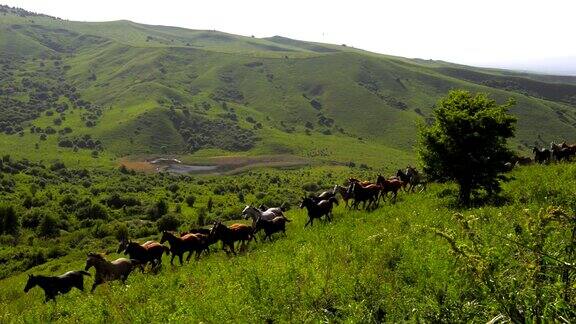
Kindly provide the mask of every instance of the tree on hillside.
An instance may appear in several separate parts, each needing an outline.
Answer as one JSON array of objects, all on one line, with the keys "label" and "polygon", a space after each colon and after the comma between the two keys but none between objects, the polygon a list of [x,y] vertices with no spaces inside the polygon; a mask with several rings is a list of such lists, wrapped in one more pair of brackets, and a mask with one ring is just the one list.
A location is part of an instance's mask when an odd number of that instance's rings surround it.
[{"label": "tree on hillside", "polygon": [[508,109],[516,103],[510,98],[506,104],[500,105],[484,94],[475,94],[462,90],[454,90],[439,101],[433,112],[434,122],[428,126],[422,126],[419,131],[419,141],[418,154],[426,172],[431,178],[456,181],[459,186],[459,199],[462,204],[469,205],[471,193],[483,188],[489,195],[500,191],[500,180],[506,179],[501,174],[506,171],[505,163],[509,161],[513,153],[507,146],[507,139],[514,136],[516,118],[508,113]]}]

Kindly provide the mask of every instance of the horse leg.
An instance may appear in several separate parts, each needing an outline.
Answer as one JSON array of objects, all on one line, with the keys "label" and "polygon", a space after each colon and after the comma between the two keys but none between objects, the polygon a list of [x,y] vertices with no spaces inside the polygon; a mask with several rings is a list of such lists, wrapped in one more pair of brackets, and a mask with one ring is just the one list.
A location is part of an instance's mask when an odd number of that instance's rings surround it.
[{"label": "horse leg", "polygon": [[310,217],[309,217],[307,222],[306,223],[304,227],[307,228],[305,227],[309,225],[307,224],[311,224],[311,222],[312,218]]},{"label": "horse leg", "polygon": [[181,267],[183,264],[183,258],[184,252],[183,252],[178,255],[178,256],[180,263]]}]

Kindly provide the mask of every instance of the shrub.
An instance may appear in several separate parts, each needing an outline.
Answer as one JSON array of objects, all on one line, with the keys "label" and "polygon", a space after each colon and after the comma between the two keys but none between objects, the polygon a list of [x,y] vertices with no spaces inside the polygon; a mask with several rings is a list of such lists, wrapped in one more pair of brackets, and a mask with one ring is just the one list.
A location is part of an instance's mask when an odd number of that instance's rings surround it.
[{"label": "shrub", "polygon": [[20,225],[15,211],[13,206],[0,206],[0,234],[15,234],[18,232]]},{"label": "shrub", "polygon": [[94,203],[90,205],[79,210],[77,214],[78,219],[82,220],[87,219],[99,219],[104,220],[108,219],[108,212],[106,208],[102,205],[98,203]]},{"label": "shrub", "polygon": [[51,214],[47,213],[42,218],[39,224],[38,233],[40,236],[47,237],[54,237],[58,235],[59,234],[58,221],[56,217]]},{"label": "shrub", "polygon": [[190,195],[186,197],[186,203],[189,207],[193,207],[196,200],[196,197],[192,195]]},{"label": "shrub", "polygon": [[156,224],[158,231],[174,231],[178,229],[182,222],[179,218],[177,214],[170,213],[170,214],[163,215],[156,223]]},{"label": "shrub", "polygon": [[148,211],[148,215],[151,220],[157,220],[167,213],[168,211],[168,204],[166,200],[162,199],[159,199]]}]

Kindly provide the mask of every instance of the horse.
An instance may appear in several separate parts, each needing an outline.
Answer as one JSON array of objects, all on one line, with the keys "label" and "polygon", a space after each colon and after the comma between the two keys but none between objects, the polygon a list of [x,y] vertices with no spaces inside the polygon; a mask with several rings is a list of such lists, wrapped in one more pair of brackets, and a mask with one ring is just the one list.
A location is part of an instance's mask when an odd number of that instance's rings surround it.
[{"label": "horse", "polygon": [[314,201],[311,197],[306,197],[301,200],[300,208],[306,208],[308,213],[308,220],[304,227],[306,227],[309,223],[312,227],[314,218],[320,218],[325,215],[329,222],[331,220],[330,216],[332,213],[333,204],[339,205],[336,197],[332,197],[327,200],[323,200],[319,202]]},{"label": "horse", "polygon": [[254,236],[259,230],[263,229],[265,233],[263,240],[264,242],[267,238],[271,241],[272,234],[279,232],[283,232],[286,237],[285,227],[286,223],[291,221],[283,217],[276,217],[271,220],[267,220],[260,218],[256,220],[253,232]]},{"label": "horse", "polygon": [[136,242],[122,240],[118,249],[117,253],[123,252],[128,255],[129,255],[130,259],[134,259],[139,260],[142,265],[141,269],[144,271],[144,269],[148,263],[151,263],[153,270],[162,264],[162,256],[165,252],[168,256],[170,253],[169,248],[157,242],[153,241],[148,241],[143,244],[139,244]]},{"label": "horse", "polygon": [[90,276],[90,273],[86,271],[70,271],[58,276],[46,276],[29,274],[28,280],[23,292],[26,293],[35,286],[39,286],[44,290],[45,296],[45,301],[54,300],[58,294],[64,294],[69,292],[74,287],[84,292],[83,276]]},{"label": "horse", "polygon": [[386,179],[381,175],[378,175],[377,180],[377,184],[379,185],[381,189],[380,198],[385,199],[383,198],[387,196],[388,192],[392,192],[394,201],[396,200],[399,189],[403,187],[404,185],[403,181],[395,179],[390,180]]},{"label": "horse", "polygon": [[183,265],[183,256],[185,252],[189,252],[186,260],[188,263],[194,251],[196,253],[196,259],[199,259],[201,252],[205,250],[205,244],[204,240],[207,237],[199,236],[202,234],[185,234],[184,236],[180,237],[175,236],[173,233],[167,231],[163,231],[161,239],[159,244],[163,244],[167,240],[170,246],[171,259],[170,263],[174,266],[173,261],[176,256],[178,256],[181,265]]},{"label": "horse", "polygon": [[339,185],[335,185],[333,191],[341,195],[343,201],[345,201],[345,206],[348,207],[349,207],[348,201],[352,198],[352,194],[350,193],[349,192],[349,188],[346,188]]},{"label": "horse", "polygon": [[326,191],[325,191],[316,196],[318,198],[321,200],[326,200],[332,197],[334,197],[336,196],[336,192],[333,190],[328,190]]},{"label": "horse", "polygon": [[555,160],[559,162],[563,161],[561,160],[569,161],[570,159],[574,154],[569,148],[559,148],[561,149],[556,149],[552,151],[552,154]]},{"label": "horse", "polygon": [[530,157],[526,157],[520,156],[516,158],[516,164],[519,165],[528,165],[532,163],[532,159]]},{"label": "horse", "polygon": [[263,204],[261,204],[258,208],[259,210],[264,212],[269,211],[273,212],[279,216],[282,216],[285,211],[287,210],[287,206],[286,203],[282,203],[282,205],[278,207],[273,207],[271,208]]},{"label": "horse", "polygon": [[574,145],[567,144],[565,141],[560,144],[560,146],[563,148],[565,148],[569,149],[572,154],[576,154],[576,144],[572,144]]},{"label": "horse", "polygon": [[363,186],[366,186],[374,183],[371,182],[369,181],[362,181],[358,179],[354,178],[349,178],[348,181],[349,185],[352,185],[354,183],[359,183]]},{"label": "horse", "polygon": [[[413,185],[411,182],[411,177],[403,171],[400,169],[398,169],[396,175],[396,179],[401,181],[404,183],[403,187],[404,191],[411,191]],[[387,180],[391,180],[393,179],[389,179]],[[378,184],[378,179],[377,182]],[[408,186],[408,190],[407,188]]]},{"label": "horse", "polygon": [[[364,186],[359,182],[355,182],[350,186],[349,191],[354,199],[352,206],[353,209],[358,209],[360,201],[363,203],[363,208],[367,210],[373,205],[377,207],[379,196],[382,189],[381,185],[375,184],[371,184]],[[368,202],[368,205],[365,203]]]},{"label": "horse", "polygon": [[534,159],[534,161],[541,164],[550,162],[551,156],[551,152],[550,150],[545,148],[541,149],[536,148],[538,147],[533,147]]},{"label": "horse", "polygon": [[91,292],[94,292],[97,286],[108,281],[121,280],[124,284],[130,274],[136,266],[142,267],[141,263],[137,260],[133,259],[120,258],[111,262],[106,260],[101,254],[93,253],[89,253],[86,262],[85,271],[88,271],[91,267],[95,267],[96,272],[95,280],[92,286]]},{"label": "horse", "polygon": [[266,220],[271,220],[275,218],[276,217],[282,217],[286,218],[283,213],[281,209],[275,210],[267,209],[269,210],[263,211],[261,210],[249,205],[248,205],[242,210],[242,215],[244,219],[248,219],[248,217],[252,217],[253,221],[253,225],[254,227],[256,221],[258,218],[262,218]]},{"label": "horse", "polygon": [[422,187],[421,192],[427,189],[427,183],[423,176],[420,174],[416,168],[409,166],[406,169],[405,173],[409,178],[412,191],[413,192],[416,187],[416,186],[420,185]]},{"label": "horse", "polygon": [[233,224],[228,227],[221,222],[216,220],[213,227],[211,232],[210,237],[216,241],[220,240],[223,244],[222,249],[228,253],[230,251],[226,251],[225,247],[228,246],[231,252],[236,255],[234,247],[234,243],[237,241],[241,241],[241,248],[246,246],[246,242],[250,242],[254,238],[255,241],[256,239],[253,234],[254,230],[251,226],[239,223]]}]

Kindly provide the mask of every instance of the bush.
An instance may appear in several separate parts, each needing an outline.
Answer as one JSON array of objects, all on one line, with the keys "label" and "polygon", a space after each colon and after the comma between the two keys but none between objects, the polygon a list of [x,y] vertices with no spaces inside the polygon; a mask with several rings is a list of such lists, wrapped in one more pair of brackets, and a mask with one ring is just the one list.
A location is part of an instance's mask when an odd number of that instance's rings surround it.
[{"label": "bush", "polygon": [[186,197],[186,204],[190,207],[192,208],[193,207],[196,200],[196,197],[192,195],[190,195]]},{"label": "bush", "polygon": [[13,206],[0,206],[0,234],[14,234],[18,233],[20,225],[15,211]]},{"label": "bush", "polygon": [[168,204],[165,199],[161,199],[155,203],[148,211],[148,215],[151,220],[157,220],[159,219],[168,212]]},{"label": "bush", "polygon": [[44,215],[43,211],[37,208],[33,208],[23,215],[21,222],[22,227],[30,229],[35,229],[39,226],[42,219]]},{"label": "bush", "polygon": [[168,185],[167,189],[172,192],[175,193],[179,190],[179,187],[177,183],[170,183],[172,184]]},{"label": "bush", "polygon": [[40,236],[47,237],[53,237],[58,236],[59,233],[58,222],[57,218],[51,214],[44,214],[39,224],[39,230],[38,232]]},{"label": "bush", "polygon": [[98,203],[94,203],[90,205],[79,210],[78,214],[77,215],[78,219],[82,220],[87,219],[99,219],[104,220],[108,219],[108,212],[106,208],[102,205]]},{"label": "bush", "polygon": [[175,214],[170,213],[163,216],[156,222],[156,224],[158,231],[174,231],[178,229],[182,222],[178,216],[179,215]]}]

